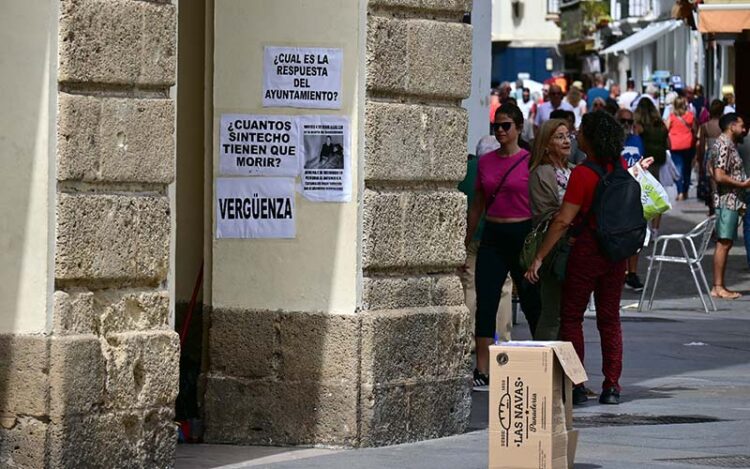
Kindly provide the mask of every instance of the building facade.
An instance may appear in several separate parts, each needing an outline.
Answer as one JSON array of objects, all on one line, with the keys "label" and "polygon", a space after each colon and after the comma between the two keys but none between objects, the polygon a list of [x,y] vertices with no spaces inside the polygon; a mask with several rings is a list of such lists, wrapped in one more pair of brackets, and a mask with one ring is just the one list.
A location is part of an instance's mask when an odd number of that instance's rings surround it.
[{"label": "building facade", "polygon": [[674,2],[667,0],[632,0],[624,2],[617,2],[613,0],[611,6],[614,21],[597,31],[597,41],[601,48],[600,53],[605,63],[605,69],[612,79],[624,86],[628,78],[633,79],[639,90],[652,80],[655,71],[664,71],[679,76],[685,85],[692,86],[699,82],[698,74],[702,57],[702,45],[700,36],[691,28],[688,22],[673,11]]},{"label": "building facade", "polygon": [[[12,175],[2,189],[2,289],[6,302],[0,313],[0,465],[7,467],[170,467],[174,461],[176,434],[174,407],[179,388],[181,342],[176,330],[196,290],[200,369],[198,400],[207,442],[245,444],[320,444],[356,447],[399,443],[462,432],[469,418],[469,318],[456,268],[464,263],[465,197],[454,188],[465,172],[467,115],[460,102],[470,94],[472,27],[462,22],[472,3],[467,0],[343,0],[251,2],[232,0],[199,2],[112,0],[31,0],[4,5],[0,31],[7,46],[0,53],[5,70],[0,130],[3,174]],[[221,118],[227,114],[269,115],[292,119],[312,115],[344,119],[349,126],[351,198],[339,203],[320,203],[294,194],[295,235],[282,239],[229,239],[218,236],[219,207]],[[334,111],[263,105],[264,46],[337,49],[341,52],[340,102]],[[247,183],[251,176],[230,176],[235,183]]]},{"label": "building facade", "polygon": [[556,47],[560,41],[560,28],[556,23],[559,12],[558,2],[554,0],[539,1],[505,0],[492,0],[492,82],[497,83],[504,81],[515,82],[519,73],[527,74],[531,80],[542,82],[550,77],[553,70],[559,70],[562,64]]}]

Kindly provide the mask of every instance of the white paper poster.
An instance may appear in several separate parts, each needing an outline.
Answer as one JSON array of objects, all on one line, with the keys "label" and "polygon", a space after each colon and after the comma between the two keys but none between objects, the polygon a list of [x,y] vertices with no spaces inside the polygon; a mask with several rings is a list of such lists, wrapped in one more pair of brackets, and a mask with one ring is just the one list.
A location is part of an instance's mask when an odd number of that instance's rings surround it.
[{"label": "white paper poster", "polygon": [[263,107],[285,107],[327,109],[341,109],[341,101],[343,49],[335,48],[314,48],[265,46],[264,51],[263,78]]},{"label": "white paper poster", "polygon": [[302,176],[302,195],[309,200],[321,202],[347,202],[351,200],[351,151],[349,122],[348,118],[333,116],[300,116],[298,120],[299,132],[301,139],[299,153],[303,165]]},{"label": "white paper poster", "polygon": [[294,178],[216,178],[216,238],[294,238],[296,234],[295,218],[296,214],[294,205],[295,191]]},{"label": "white paper poster", "polygon": [[297,154],[298,139],[297,128],[292,116],[271,116],[236,114],[222,114],[220,121],[220,140],[219,144],[220,166],[220,174],[225,175],[288,176],[295,176],[299,174],[299,164]]}]

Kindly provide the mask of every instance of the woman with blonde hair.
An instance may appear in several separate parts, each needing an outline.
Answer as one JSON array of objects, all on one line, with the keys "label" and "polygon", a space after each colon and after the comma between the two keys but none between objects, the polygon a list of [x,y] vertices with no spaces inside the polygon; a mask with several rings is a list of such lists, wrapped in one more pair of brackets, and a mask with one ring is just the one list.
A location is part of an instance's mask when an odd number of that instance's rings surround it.
[{"label": "woman with blonde hair", "polygon": [[[535,142],[533,155],[530,162],[529,191],[533,229],[546,231],[546,226],[560,208],[571,172],[572,166],[568,162],[571,149],[570,129],[566,120],[552,119],[544,123]],[[541,312],[534,336],[536,340],[557,340],[560,322],[560,305],[562,289],[562,279],[552,270],[552,263],[548,262],[540,271],[540,284]],[[555,255],[548,258],[553,259]]]},{"label": "woman with blonde hair", "polygon": [[[583,97],[581,90],[575,86],[572,86],[564,100],[573,108],[573,112],[575,116],[575,125],[576,129],[580,126],[581,121],[582,117],[587,111],[587,106],[586,101],[582,99]],[[571,131],[576,130],[574,129],[570,129]]]},{"label": "woman with blonde hair", "polygon": [[691,180],[692,162],[695,154],[696,138],[696,120],[694,115],[688,109],[688,104],[686,99],[682,97],[677,97],[673,103],[673,109],[666,122],[666,125],[669,132],[669,139],[672,159],[681,177],[677,182],[677,200],[684,200],[687,198]]}]

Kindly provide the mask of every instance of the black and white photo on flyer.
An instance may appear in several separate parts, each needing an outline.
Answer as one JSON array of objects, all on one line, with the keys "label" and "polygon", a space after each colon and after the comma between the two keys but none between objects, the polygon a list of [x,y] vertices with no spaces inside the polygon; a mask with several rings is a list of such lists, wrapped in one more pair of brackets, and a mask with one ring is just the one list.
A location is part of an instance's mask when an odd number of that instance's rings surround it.
[{"label": "black and white photo on flyer", "polygon": [[347,202],[351,200],[351,140],[349,119],[345,117],[321,115],[317,116],[299,116],[298,121],[298,130],[300,138],[300,160],[303,167],[301,181],[302,195],[309,200],[319,202]]}]

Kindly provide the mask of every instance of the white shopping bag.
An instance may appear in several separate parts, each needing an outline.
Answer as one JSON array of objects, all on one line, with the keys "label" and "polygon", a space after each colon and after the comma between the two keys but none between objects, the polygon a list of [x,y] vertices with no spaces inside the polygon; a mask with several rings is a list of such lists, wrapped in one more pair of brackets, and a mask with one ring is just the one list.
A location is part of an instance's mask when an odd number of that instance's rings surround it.
[{"label": "white shopping bag", "polygon": [[641,200],[643,207],[644,217],[647,221],[672,209],[669,196],[664,188],[648,171],[643,169],[639,163],[627,169],[639,183],[641,187]]}]

